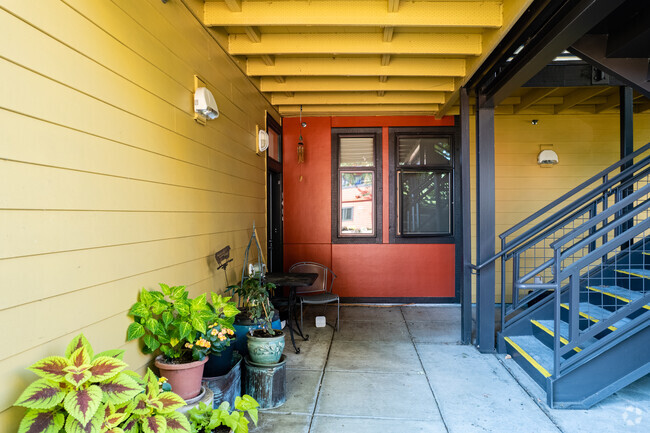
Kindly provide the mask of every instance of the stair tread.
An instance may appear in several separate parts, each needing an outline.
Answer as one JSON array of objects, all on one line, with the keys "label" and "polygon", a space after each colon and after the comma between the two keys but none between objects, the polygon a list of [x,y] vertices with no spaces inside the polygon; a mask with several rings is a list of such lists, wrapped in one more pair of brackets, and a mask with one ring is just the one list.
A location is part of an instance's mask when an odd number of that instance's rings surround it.
[{"label": "stair tread", "polygon": [[510,340],[518,346],[514,348],[535,367],[540,373],[546,377],[550,376],[553,369],[554,358],[553,357],[553,351],[545,345],[538,339],[531,335],[522,335],[507,337],[505,339],[510,345]]},{"label": "stair tread", "polygon": [[[630,302],[635,301],[643,297],[643,294],[640,292],[632,290],[617,286],[588,286],[588,289],[603,293],[603,294],[615,297],[626,302]],[[650,308],[650,303],[644,307]]]},{"label": "stair tread", "polygon": [[616,272],[623,273],[623,274],[646,278],[650,279],[650,270],[645,269],[641,268],[629,268],[625,269],[617,269]]},{"label": "stair tread", "polygon": [[[595,322],[603,320],[609,317],[613,312],[587,302],[580,302],[579,307],[580,315],[589,319]],[[610,326],[610,329],[615,330],[621,327],[630,322],[631,319],[627,318],[623,318]],[[566,304],[562,304],[562,308],[569,309],[569,306]]]},{"label": "stair tread", "polygon": [[[565,340],[561,342],[564,344],[568,343],[569,336],[569,324],[564,321],[560,321],[560,336]],[[554,336],[554,329],[555,324],[554,320],[537,320],[538,323],[543,326],[550,331],[550,334]],[[590,338],[584,343],[578,346],[579,351],[583,349],[594,342],[599,341],[595,338]]]}]

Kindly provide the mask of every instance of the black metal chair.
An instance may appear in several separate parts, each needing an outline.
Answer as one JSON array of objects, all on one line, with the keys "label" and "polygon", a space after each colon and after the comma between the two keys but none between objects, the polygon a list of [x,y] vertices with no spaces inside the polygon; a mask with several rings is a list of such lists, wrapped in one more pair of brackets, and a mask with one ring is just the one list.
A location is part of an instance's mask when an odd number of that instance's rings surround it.
[{"label": "black metal chair", "polygon": [[324,305],[326,309],[328,303],[337,302],[337,316],[335,329],[339,331],[339,325],[340,300],[337,294],[332,293],[333,282],[337,277],[329,267],[315,262],[300,262],[294,264],[290,267],[289,272],[304,273],[317,273],[318,277],[312,286],[302,287],[297,287],[296,294],[300,300],[301,328],[303,324],[303,304]]}]

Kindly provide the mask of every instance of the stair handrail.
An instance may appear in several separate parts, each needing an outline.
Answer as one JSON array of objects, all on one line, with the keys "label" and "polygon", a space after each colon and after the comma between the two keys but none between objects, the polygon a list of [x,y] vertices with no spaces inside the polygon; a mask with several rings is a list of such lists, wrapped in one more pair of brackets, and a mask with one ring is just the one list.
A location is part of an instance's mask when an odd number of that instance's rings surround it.
[{"label": "stair handrail", "polygon": [[[503,241],[508,236],[535,220],[549,211],[595,182],[601,180],[615,170],[626,165],[638,156],[650,149],[650,142],[606,168],[542,208],[537,211],[525,219],[521,221],[499,235]],[[613,178],[605,183],[609,183],[617,178],[628,176],[635,171],[639,166],[644,165],[650,160],[650,155],[624,169]],[[561,212],[564,208],[549,217],[509,242],[511,243],[526,235],[541,225],[547,225],[548,220],[558,219],[557,214]]]},{"label": "stair handrail", "polygon": [[[489,264],[508,254],[525,242],[530,240],[530,237],[542,228],[547,228],[549,223],[565,216],[590,200],[606,191],[624,179],[627,185],[631,184],[638,176],[633,174],[638,168],[650,164],[650,156],[647,156],[626,168],[610,179],[605,180],[599,187],[595,188],[556,212],[507,243],[505,238],[560,204],[586,187],[599,180],[603,180],[607,175],[650,149],[650,142],[598,173],[525,219],[499,235],[502,241],[502,249],[478,265],[472,264],[466,265],[472,270],[479,271]],[[645,170],[642,174],[646,174]]]}]

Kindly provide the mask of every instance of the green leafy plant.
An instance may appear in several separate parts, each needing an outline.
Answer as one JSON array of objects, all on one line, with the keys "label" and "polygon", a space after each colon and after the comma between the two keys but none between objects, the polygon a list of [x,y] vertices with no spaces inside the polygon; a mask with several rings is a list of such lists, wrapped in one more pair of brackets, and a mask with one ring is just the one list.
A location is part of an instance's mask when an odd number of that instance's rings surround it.
[{"label": "green leafy plant", "polygon": [[191,429],[188,419],[175,410],[185,405],[185,401],[175,393],[161,390],[160,382],[154,373],[149,368],[144,378],[145,391],[137,395],[124,412],[126,420],[120,424],[124,433],[189,433]]},{"label": "green leafy plant", "polygon": [[246,418],[246,414],[253,422],[257,427],[258,417],[258,410],[259,404],[254,398],[249,395],[245,395],[242,397],[237,396],[234,403],[234,407],[232,411],[229,402],[223,402],[216,410],[201,401],[198,408],[191,409],[187,412],[193,433],[209,433],[221,426],[228,426],[232,431],[232,433],[248,433],[249,420]]},{"label": "green leafy plant", "polygon": [[237,307],[235,302],[230,302],[231,297],[227,297],[211,292],[211,303],[208,304],[214,315],[214,321],[208,325],[207,331],[201,334],[198,340],[199,350],[207,354],[219,354],[229,346],[232,338],[234,338],[235,331],[233,327],[235,316],[241,312]]},{"label": "green leafy plant", "polygon": [[275,335],[275,331],[272,328],[272,321],[274,308],[270,300],[269,290],[276,288],[275,284],[263,282],[261,278],[257,277],[247,277],[242,281],[241,285],[231,285],[226,289],[238,295],[246,310],[248,317],[255,323],[260,325],[271,336]]},{"label": "green leafy plant", "polygon": [[[122,359],[124,352],[117,350],[103,352],[95,355],[91,346],[83,334],[79,334],[68,345],[64,356],[53,356],[45,358],[32,365],[29,369],[41,377],[28,386],[14,404],[29,409],[19,425],[18,433],[46,433],[57,432],[64,428],[67,433],[85,432],[90,433],[108,432],[113,427],[104,429],[105,408],[129,402],[144,389],[132,376],[136,373],[124,371],[127,365]],[[120,431],[112,429],[112,433]]]},{"label": "green leafy plant", "polygon": [[140,294],[140,300],[131,307],[129,315],[133,316],[134,322],[127,328],[127,342],[142,337],[144,344],[143,352],[149,354],[158,350],[169,360],[178,360],[182,362],[189,362],[202,359],[205,355],[204,341],[195,344],[202,334],[206,333],[208,324],[214,322],[215,314],[208,305],[205,294],[193,299],[188,298],[188,293],[185,286],[175,286],[171,287],[165,284],[160,284],[161,291],[149,291],[143,288]]}]

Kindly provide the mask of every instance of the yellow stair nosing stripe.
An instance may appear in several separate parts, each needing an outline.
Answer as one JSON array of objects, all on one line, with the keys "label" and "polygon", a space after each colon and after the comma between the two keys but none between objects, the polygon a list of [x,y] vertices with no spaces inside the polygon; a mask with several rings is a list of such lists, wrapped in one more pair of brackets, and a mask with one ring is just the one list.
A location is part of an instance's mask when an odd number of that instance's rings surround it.
[{"label": "yellow stair nosing stripe", "polygon": [[618,272],[629,275],[647,279],[650,279],[650,276],[643,275],[623,270],[616,270],[616,272]]},{"label": "yellow stair nosing stripe", "polygon": [[512,341],[509,337],[504,337],[505,341],[507,342],[518,352],[534,367],[545,377],[550,377],[551,375],[547,370],[518,345]]},{"label": "yellow stair nosing stripe", "polygon": [[[598,288],[587,286],[588,289],[592,290],[623,301],[629,303],[631,302],[631,299],[628,299],[621,296],[610,293]],[[650,305],[646,305],[642,308],[650,310]]]},{"label": "yellow stair nosing stripe", "polygon": [[[595,323],[599,322],[600,320],[588,315],[588,314],[583,312],[579,312],[579,315],[585,318],[594,322]],[[611,331],[615,331],[618,329],[617,328],[613,326],[609,326],[608,329],[610,329]],[[568,310],[570,310],[568,305],[566,304],[561,304],[562,307]]]},{"label": "yellow stair nosing stripe", "polygon": [[[554,337],[554,331],[541,324],[541,323],[536,320],[531,320],[531,324],[532,323],[551,336]],[[565,345],[569,344],[569,341],[565,338],[561,336],[560,337],[560,341]],[[577,352],[579,352],[583,350],[578,347],[574,347],[573,350]]]}]

